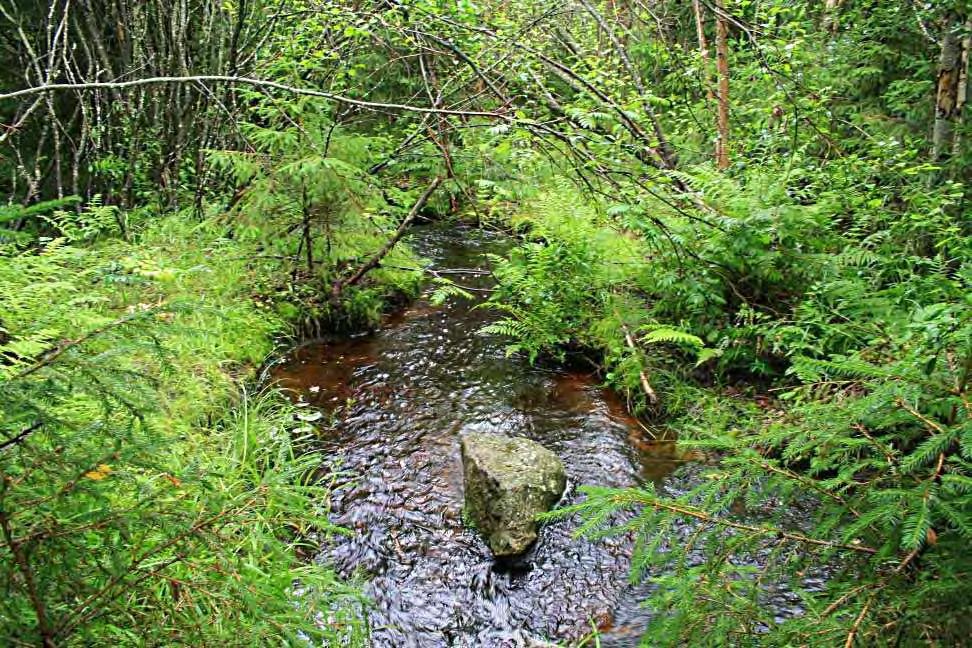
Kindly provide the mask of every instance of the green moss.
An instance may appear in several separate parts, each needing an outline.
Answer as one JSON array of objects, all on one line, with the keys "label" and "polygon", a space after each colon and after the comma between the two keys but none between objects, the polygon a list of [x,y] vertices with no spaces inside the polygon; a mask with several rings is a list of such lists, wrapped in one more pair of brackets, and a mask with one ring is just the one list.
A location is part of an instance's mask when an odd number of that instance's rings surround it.
[{"label": "green moss", "polygon": [[464,503],[461,509],[460,515],[462,523],[466,527],[474,531],[479,532],[479,530],[466,504]]}]

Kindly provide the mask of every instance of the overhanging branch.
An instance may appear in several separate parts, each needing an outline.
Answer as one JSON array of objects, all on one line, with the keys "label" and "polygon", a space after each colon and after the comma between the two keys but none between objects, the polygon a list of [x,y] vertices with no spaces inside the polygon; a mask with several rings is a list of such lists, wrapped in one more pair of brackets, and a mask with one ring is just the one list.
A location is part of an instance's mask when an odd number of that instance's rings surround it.
[{"label": "overhanging branch", "polygon": [[320,97],[371,110],[386,110],[433,114],[488,118],[512,122],[517,121],[515,117],[504,112],[498,112],[467,110],[457,110],[404,104],[366,101],[316,89],[293,86],[279,82],[249,77],[225,75],[195,75],[191,76],[159,76],[125,81],[107,82],[57,83],[36,86],[0,94],[0,101],[42,94],[66,91],[82,91],[104,89],[121,89],[151,85],[175,84],[216,83],[237,84],[276,89],[300,95]]}]

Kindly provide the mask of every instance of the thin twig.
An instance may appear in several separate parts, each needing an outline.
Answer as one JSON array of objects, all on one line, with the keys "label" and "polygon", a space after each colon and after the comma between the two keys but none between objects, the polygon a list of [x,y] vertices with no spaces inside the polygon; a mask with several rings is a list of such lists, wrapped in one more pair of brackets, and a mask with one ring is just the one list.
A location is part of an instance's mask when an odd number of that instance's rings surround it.
[{"label": "thin twig", "polygon": [[[641,386],[648,399],[651,404],[656,404],[658,401],[658,397],[651,385],[646,373],[642,367],[639,372],[639,378]],[[626,343],[629,348],[637,354],[638,348],[628,327],[621,319],[617,311],[615,311],[615,316],[619,319],[625,338]]]}]

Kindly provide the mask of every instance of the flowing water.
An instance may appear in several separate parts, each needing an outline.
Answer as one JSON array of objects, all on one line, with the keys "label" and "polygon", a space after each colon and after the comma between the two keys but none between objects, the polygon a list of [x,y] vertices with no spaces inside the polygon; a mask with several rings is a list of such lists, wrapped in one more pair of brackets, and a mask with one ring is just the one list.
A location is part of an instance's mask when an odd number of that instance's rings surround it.
[{"label": "flowing water", "polygon": [[634,646],[649,617],[639,604],[647,592],[629,583],[632,538],[628,535],[596,542],[575,538],[576,519],[545,524],[536,545],[514,566],[497,567],[482,539],[462,522],[462,473],[458,438],[469,430],[530,437],[557,453],[564,461],[570,479],[564,503],[577,501],[577,485],[632,486],[645,480],[662,481],[678,463],[671,444],[652,444],[615,396],[599,388],[589,375],[531,366],[519,358],[505,356],[505,340],[478,332],[497,315],[476,305],[483,300],[491,282],[479,269],[486,267],[485,254],[502,252],[509,242],[478,230],[439,225],[419,228],[410,243],[436,267],[460,284],[476,289],[477,300],[453,299],[437,307],[424,300],[388,319],[378,331],[335,343],[308,343],[296,349],[271,369],[273,378],[311,412],[322,412],[320,439],[330,463],[323,468],[336,474],[331,503],[332,521],[354,532],[331,540],[318,558],[345,575],[362,574],[367,580],[366,593],[374,604],[368,613],[373,645],[405,648],[523,646],[540,637],[570,643],[600,628],[602,646]]}]

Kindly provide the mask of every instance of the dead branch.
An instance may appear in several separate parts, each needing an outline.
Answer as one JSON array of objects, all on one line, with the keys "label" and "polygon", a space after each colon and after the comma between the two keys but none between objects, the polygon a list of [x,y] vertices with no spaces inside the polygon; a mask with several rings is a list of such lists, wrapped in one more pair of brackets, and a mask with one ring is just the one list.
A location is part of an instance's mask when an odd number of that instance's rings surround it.
[{"label": "dead branch", "polygon": [[[651,404],[656,404],[658,401],[658,396],[651,386],[650,382],[644,369],[639,370],[639,377],[642,388],[646,396]],[[618,318],[621,324],[622,329],[624,333],[626,344],[633,352],[638,353],[638,348],[628,327],[621,319],[619,314],[615,310],[615,314]]]},{"label": "dead branch", "polygon": [[436,176],[413,206],[407,216],[401,223],[393,235],[374,256],[358,268],[358,270],[347,279],[335,281],[332,286],[331,300],[336,302],[345,288],[355,285],[371,270],[379,266],[382,260],[391,250],[403,236],[420,211],[428,201],[432,194],[442,182],[442,177]]}]

